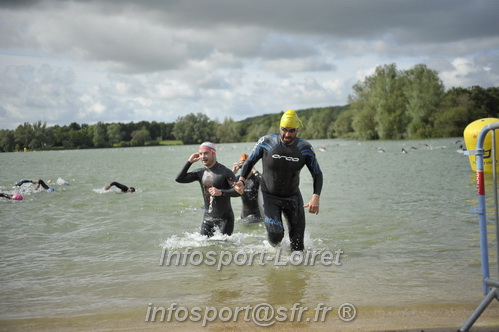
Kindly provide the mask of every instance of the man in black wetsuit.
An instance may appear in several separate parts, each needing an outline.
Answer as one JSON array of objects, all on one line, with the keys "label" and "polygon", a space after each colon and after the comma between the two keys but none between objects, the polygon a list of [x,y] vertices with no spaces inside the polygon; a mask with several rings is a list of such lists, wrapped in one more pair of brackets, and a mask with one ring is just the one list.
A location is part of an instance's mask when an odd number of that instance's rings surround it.
[{"label": "man in black wetsuit", "polygon": [[135,188],[133,187],[129,187],[120,183],[116,182],[112,182],[111,184],[104,187],[105,190],[109,190],[112,186],[116,186],[118,188],[124,193],[133,193],[135,192]]},{"label": "man in black wetsuit", "polygon": [[[315,214],[319,214],[319,204],[323,181],[323,175],[311,145],[306,141],[297,137],[299,118],[292,109],[284,113],[281,119],[279,134],[273,134],[262,136],[244,165],[238,182],[235,186],[239,189],[244,188],[245,180],[258,160],[262,159],[262,177],[259,201],[260,208],[267,231],[269,242],[274,246],[278,245],[284,237],[284,229],[282,219],[282,214],[286,218],[292,251],[302,251],[304,247],[305,215],[304,208],[308,208],[309,212]],[[299,177],[301,169],[306,165],[313,178],[313,196],[305,206],[299,188]]]},{"label": "man in black wetsuit", "polygon": [[[216,146],[210,142],[205,142],[200,145],[198,152],[191,155],[188,160],[175,179],[179,183],[190,183],[196,181],[200,183],[204,201],[205,210],[201,227],[201,234],[209,237],[213,235],[217,227],[222,234],[232,235],[234,226],[234,215],[231,204],[230,198],[239,196],[243,191],[237,192],[233,186],[235,179],[234,173],[229,169],[216,161]],[[197,169],[192,172],[188,172],[191,165],[200,159],[205,167]]]},{"label": "man in black wetsuit", "polygon": [[[242,202],[241,221],[247,223],[255,223],[263,221],[260,211],[258,203],[258,194],[260,186],[261,176],[259,172],[254,167],[245,180],[245,184],[244,191],[243,195],[241,196]],[[233,164],[233,171],[236,175],[236,179],[238,179],[241,173],[241,169],[244,164],[245,160],[249,157],[247,154],[242,154],[238,162]]]},{"label": "man in black wetsuit", "polygon": [[31,183],[36,185],[35,188],[37,191],[41,186],[45,189],[50,191],[54,191],[56,190],[52,187],[50,187],[41,179],[37,180],[21,180],[15,185],[17,186],[21,186],[25,183]]}]

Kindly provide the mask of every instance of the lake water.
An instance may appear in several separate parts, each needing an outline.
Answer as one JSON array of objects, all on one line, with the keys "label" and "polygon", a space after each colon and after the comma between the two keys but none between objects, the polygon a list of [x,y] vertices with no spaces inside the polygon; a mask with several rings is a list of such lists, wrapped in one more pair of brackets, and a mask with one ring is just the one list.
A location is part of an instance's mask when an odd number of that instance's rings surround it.
[{"label": "lake water", "polygon": [[[197,146],[156,147],[16,153],[0,153],[0,191],[24,194],[24,201],[0,200],[0,319],[89,316],[105,313],[136,313],[137,323],[143,322],[151,305],[168,307],[172,303],[189,308],[197,306],[232,307],[265,303],[290,307],[297,302],[313,307],[320,302],[336,308],[347,301],[359,308],[396,306],[451,305],[458,303],[477,304],[482,300],[481,272],[477,215],[471,213],[469,209],[477,207],[475,174],[471,171],[467,157],[456,152],[460,144],[454,138],[422,141],[383,141],[363,142],[339,140],[310,141],[315,146],[326,146],[325,152],[315,148],[324,176],[320,213],[316,215],[307,214],[305,245],[309,253],[336,253],[335,262],[329,265],[317,261],[313,264],[296,264],[286,239],[279,251],[267,244],[264,225],[236,223],[233,236],[227,237],[218,235],[208,240],[198,235],[202,214],[202,200],[199,184],[177,184],[174,178],[189,156],[197,150]],[[255,143],[220,144],[218,160],[229,167],[243,153],[249,153]],[[35,191],[33,185],[13,186],[20,179],[51,179],[55,192]],[[114,190],[106,192],[102,188],[114,180],[138,188],[135,194],[123,194]],[[305,202],[310,198],[313,182],[305,167],[301,175],[301,187]],[[215,259],[232,253],[234,260],[227,267],[198,260],[213,254]],[[160,264],[163,256],[172,252],[183,253],[187,264]],[[491,270],[496,272],[495,242],[491,241]],[[232,201],[236,217],[241,211],[241,200],[235,197]],[[244,264],[251,253],[258,255],[251,264]],[[63,178],[69,185],[56,185],[57,178]],[[489,221],[489,231],[494,234],[493,220]],[[489,198],[491,191],[491,180],[487,178]]]}]

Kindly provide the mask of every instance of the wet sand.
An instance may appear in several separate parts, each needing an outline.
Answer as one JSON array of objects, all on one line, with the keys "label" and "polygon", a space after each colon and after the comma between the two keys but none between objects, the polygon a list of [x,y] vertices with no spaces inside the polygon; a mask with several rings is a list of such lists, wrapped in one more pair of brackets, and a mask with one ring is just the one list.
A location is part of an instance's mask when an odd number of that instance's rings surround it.
[{"label": "wet sand", "polygon": [[[115,331],[254,331],[260,329],[272,331],[411,331],[457,331],[467,320],[476,307],[475,305],[425,305],[427,306],[401,307],[363,307],[357,308],[357,314],[355,319],[349,322],[345,322],[339,319],[337,315],[329,318],[324,322],[277,322],[267,327],[256,326],[254,322],[241,320],[225,322],[217,321],[209,322],[204,328],[200,322],[168,322],[164,321],[146,322],[143,308],[132,312],[124,313],[91,315],[63,318],[41,318],[9,320],[0,321],[0,331],[7,331]],[[499,331],[499,301],[493,301],[473,326],[471,331]]]}]

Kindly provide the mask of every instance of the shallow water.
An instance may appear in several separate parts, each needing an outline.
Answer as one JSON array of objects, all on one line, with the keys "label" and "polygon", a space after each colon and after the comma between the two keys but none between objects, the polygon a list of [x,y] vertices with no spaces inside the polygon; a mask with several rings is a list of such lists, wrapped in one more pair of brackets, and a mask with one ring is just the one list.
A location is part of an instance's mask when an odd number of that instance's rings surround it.
[{"label": "shallow water", "polygon": [[[159,147],[14,153],[0,153],[0,191],[24,194],[24,201],[0,200],[0,315],[1,319],[63,316],[125,311],[135,308],[146,311],[150,303],[166,307],[174,302],[184,306],[245,306],[263,302],[291,307],[296,302],[313,305],[320,302],[336,307],[346,302],[359,306],[394,306],[435,304],[476,303],[482,299],[480,258],[477,216],[469,211],[477,205],[475,179],[466,156],[457,153],[456,138],[427,141],[391,141],[361,142],[338,140],[310,141],[315,145],[327,145],[326,152],[315,149],[325,177],[319,216],[308,214],[305,245],[309,253],[336,253],[336,264],[294,264],[288,241],[278,251],[267,244],[264,225],[236,223],[234,234],[229,237],[218,235],[209,240],[198,235],[202,214],[202,200],[198,183],[178,184],[173,179],[196,146]],[[254,143],[221,144],[218,154],[219,161],[229,167],[241,154],[251,152]],[[13,188],[15,182],[26,178],[51,180],[56,192],[36,191],[32,185]],[[102,188],[114,180],[137,188],[136,194],[123,194],[114,190],[106,192]],[[305,202],[310,198],[312,187],[311,177],[306,168],[302,172],[301,187]],[[162,255],[175,252],[183,254],[187,264],[161,264]],[[495,242],[491,241],[491,270],[496,272]],[[234,257],[231,265],[221,266],[222,255]],[[232,199],[236,217],[240,211],[240,199]],[[196,260],[210,255],[218,259],[215,263]],[[70,185],[57,185],[57,178],[63,178]],[[495,227],[490,219],[489,229],[492,235]],[[385,153],[379,153],[375,147],[384,147]],[[256,258],[246,265],[250,254]],[[401,154],[402,146],[410,153]]]}]

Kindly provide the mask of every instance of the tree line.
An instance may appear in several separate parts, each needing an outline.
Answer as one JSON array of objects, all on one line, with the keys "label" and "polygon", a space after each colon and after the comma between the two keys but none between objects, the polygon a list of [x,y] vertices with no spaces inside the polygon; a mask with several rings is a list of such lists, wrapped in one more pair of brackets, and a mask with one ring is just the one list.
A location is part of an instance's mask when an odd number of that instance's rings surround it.
[{"label": "tree line", "polygon": [[[477,86],[468,88],[454,87],[446,91],[436,71],[429,69],[423,64],[417,65],[408,70],[398,70],[395,64],[391,64],[377,67],[374,74],[355,84],[347,105],[305,109],[296,111],[302,121],[299,136],[306,139],[346,138],[368,140],[376,139],[433,138],[462,136],[465,127],[476,119],[499,116],[499,87],[484,88]],[[277,131],[282,112],[257,116],[240,121],[235,121],[228,116],[220,123],[201,113],[180,116],[174,123],[155,122],[107,123],[99,122],[93,125],[72,123],[69,125],[48,127],[40,121],[32,124],[25,122],[14,130],[0,129],[0,151],[5,152],[16,151],[24,149],[76,149],[157,145],[167,142],[182,144],[198,144],[204,141],[211,141],[221,143],[257,141],[263,135]]]}]

